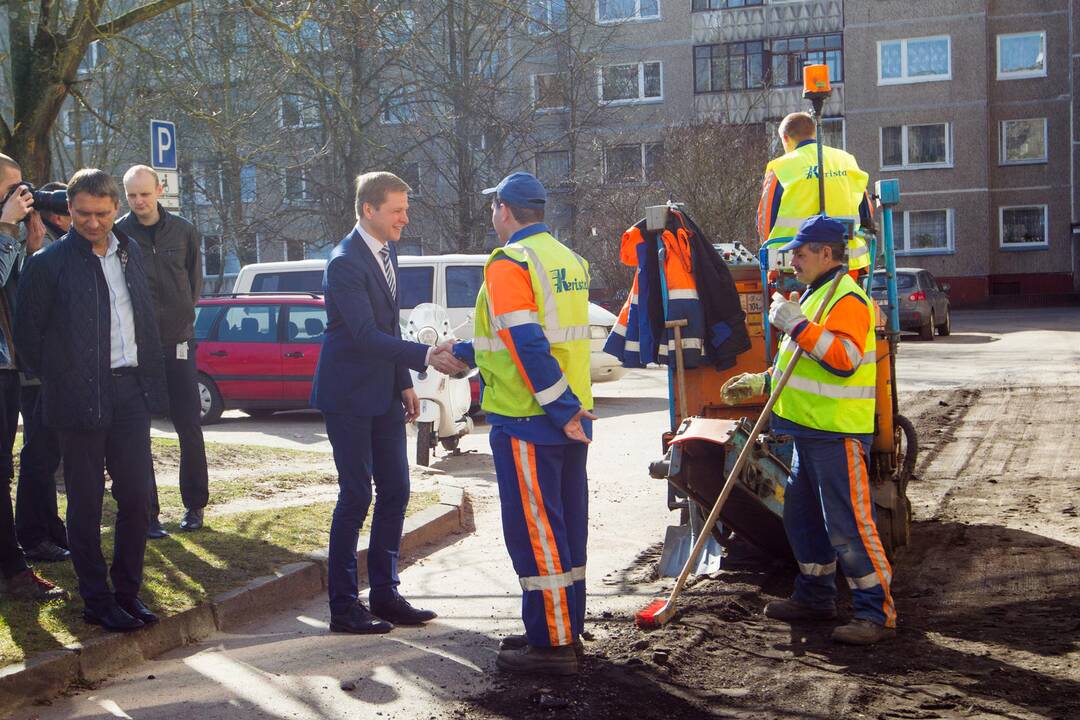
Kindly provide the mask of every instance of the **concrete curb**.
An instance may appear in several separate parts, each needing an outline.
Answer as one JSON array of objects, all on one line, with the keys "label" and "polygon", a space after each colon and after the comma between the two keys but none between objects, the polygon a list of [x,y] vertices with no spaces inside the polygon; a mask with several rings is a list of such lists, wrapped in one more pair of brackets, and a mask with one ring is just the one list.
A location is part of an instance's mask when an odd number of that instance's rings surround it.
[{"label": "concrete curb", "polygon": [[[162,618],[156,625],[128,634],[110,634],[90,639],[84,644],[39,654],[22,663],[0,668],[0,717],[6,717],[35,701],[57,695],[73,684],[97,682],[125,668],[179,647],[205,639],[215,632],[232,630],[258,617],[295,604],[325,590],[327,570],[326,551],[309,554],[311,560],[291,564],[278,569],[275,574],[254,579],[244,586],[217,596],[209,601],[186,611]],[[412,551],[461,531],[467,526],[469,511],[468,497],[460,487],[442,487],[438,504],[406,518],[402,538],[402,552]],[[358,572],[366,572],[367,548],[358,548]]]}]

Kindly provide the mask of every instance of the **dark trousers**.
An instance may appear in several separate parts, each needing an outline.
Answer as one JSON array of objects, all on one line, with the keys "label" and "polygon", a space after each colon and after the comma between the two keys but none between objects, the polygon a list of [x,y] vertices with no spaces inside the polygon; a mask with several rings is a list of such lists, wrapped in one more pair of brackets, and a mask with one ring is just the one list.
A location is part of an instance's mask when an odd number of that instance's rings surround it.
[{"label": "dark trousers", "polygon": [[13,474],[13,465],[12,452],[18,421],[19,376],[17,372],[12,370],[0,370],[0,492],[4,493],[0,501],[0,571],[6,579],[12,577],[27,569],[27,564],[22,550],[17,541],[13,512],[10,497],[10,485]]},{"label": "dark trousers", "polygon": [[376,418],[332,413],[325,414],[327,433],[332,446],[339,479],[339,494],[330,529],[328,566],[328,590],[331,613],[346,613],[358,599],[358,583],[356,553],[358,537],[372,500],[372,485],[374,480],[375,496],[367,560],[371,602],[378,602],[394,598],[399,581],[397,566],[403,524],[410,492],[403,409],[396,401],[389,412]]},{"label": "dark trousers", "polygon": [[138,378],[134,375],[112,375],[112,388],[104,389],[113,393],[113,418],[109,429],[60,432],[67,500],[67,520],[69,544],[81,594],[88,608],[98,609],[112,602],[106,575],[106,564],[99,545],[105,468],[112,479],[111,491],[118,507],[114,533],[114,552],[110,576],[117,597],[136,597],[141,585],[148,516],[151,465],[150,438],[150,416]]},{"label": "dark trousers", "polygon": [[21,450],[15,509],[15,521],[17,534],[20,544],[25,548],[31,548],[48,539],[62,547],[67,547],[66,527],[58,515],[55,475],[61,460],[59,437],[57,432],[44,424],[41,403],[41,386],[37,384],[23,385],[20,391],[20,406],[23,419],[23,446]]},{"label": "dark trousers", "polygon": [[[170,407],[170,418],[179,439],[180,452],[179,485],[184,507],[190,509],[202,509],[208,504],[208,473],[203,434],[200,421],[200,403],[197,384],[194,343],[188,342],[188,359],[176,359],[176,345],[164,347],[164,363]],[[155,476],[153,480],[151,506],[152,517],[157,517],[160,511]]]}]

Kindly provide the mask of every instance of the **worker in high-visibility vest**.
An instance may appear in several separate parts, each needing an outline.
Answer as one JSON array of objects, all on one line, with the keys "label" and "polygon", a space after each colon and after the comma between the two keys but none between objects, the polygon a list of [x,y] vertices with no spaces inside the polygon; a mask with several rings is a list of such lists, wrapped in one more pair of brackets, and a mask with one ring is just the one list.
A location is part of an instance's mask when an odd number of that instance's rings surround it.
[{"label": "worker in high-visibility vest", "polygon": [[483,383],[481,406],[491,427],[490,440],[498,483],[505,541],[522,589],[525,634],[503,638],[496,666],[504,672],[570,675],[578,672],[585,611],[585,578],[588,492],[586,476],[587,447],[591,440],[592,402],[590,374],[589,273],[587,262],[556,239],[543,222],[547,191],[530,173],[517,172],[483,193],[492,194],[492,224],[503,245],[490,253],[474,312],[474,340],[454,345],[454,354],[480,370]]},{"label": "worker in high-visibility vest", "polygon": [[867,194],[868,175],[860,169],[854,157],[845,151],[827,146],[822,147],[824,173],[825,209],[820,208],[817,143],[817,130],[813,118],[806,112],[796,112],[786,116],[780,124],[778,131],[786,154],[769,162],[766,168],[758,210],[758,233],[761,241],[794,237],[801,223],[810,216],[823,214],[849,224],[848,254],[849,270],[866,272],[871,260],[866,242],[853,231],[861,226],[872,233],[873,223],[872,205]]},{"label": "worker in high-visibility vest", "polygon": [[[890,592],[891,569],[878,533],[866,461],[873,436],[876,389],[876,342],[872,302],[845,270],[847,225],[828,217],[815,216],[805,221],[792,241],[781,248],[792,252],[796,278],[808,285],[799,302],[774,297],[769,313],[771,323],[786,335],[779,350],[774,375],[744,373],[728,380],[722,388],[724,402],[734,403],[768,392],[771,382],[783,374],[798,347],[804,350],[773,408],[772,432],[794,437],[795,452],[784,495],[784,525],[800,571],[792,597],[766,605],[766,616],[790,622],[835,619],[836,571],[838,562],[851,588],[854,620],[833,630],[834,641],[865,646],[895,634],[896,613]],[[811,321],[838,272],[844,275],[818,323]]]}]

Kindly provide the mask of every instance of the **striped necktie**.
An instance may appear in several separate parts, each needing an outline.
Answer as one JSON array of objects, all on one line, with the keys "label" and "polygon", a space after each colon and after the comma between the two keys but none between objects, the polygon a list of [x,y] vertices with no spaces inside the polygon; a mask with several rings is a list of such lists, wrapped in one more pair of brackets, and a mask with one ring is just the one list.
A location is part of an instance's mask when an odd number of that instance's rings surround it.
[{"label": "striped necktie", "polygon": [[386,279],[391,295],[396,299],[396,286],[393,269],[388,246],[384,245],[379,252],[382,259],[383,268]]}]

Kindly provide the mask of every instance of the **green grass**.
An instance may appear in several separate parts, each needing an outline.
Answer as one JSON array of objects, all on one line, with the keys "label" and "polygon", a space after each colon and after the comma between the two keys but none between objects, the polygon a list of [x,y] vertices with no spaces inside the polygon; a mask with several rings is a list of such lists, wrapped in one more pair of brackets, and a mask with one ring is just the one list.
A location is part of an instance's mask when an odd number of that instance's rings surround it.
[{"label": "green grass", "polygon": [[[186,610],[220,593],[238,587],[257,577],[271,574],[276,567],[306,559],[306,553],[326,547],[333,503],[312,504],[207,517],[208,528],[190,533],[174,532],[169,538],[147,542],[142,598],[154,611],[167,615]],[[104,631],[81,620],[82,601],[77,597],[77,582],[70,562],[36,565],[39,574],[69,590],[73,599],[40,605],[32,602],[0,600],[0,667],[19,662],[35,653],[56,649],[99,635]],[[108,561],[112,552],[112,520],[115,516],[115,505],[106,492],[102,539],[103,553]],[[438,502],[436,493],[413,493],[408,512],[412,514]],[[180,502],[176,488],[160,488],[163,512],[176,512]]]}]

